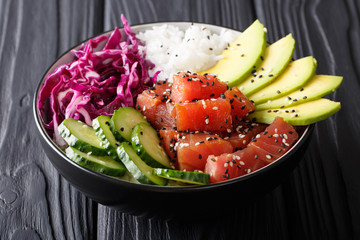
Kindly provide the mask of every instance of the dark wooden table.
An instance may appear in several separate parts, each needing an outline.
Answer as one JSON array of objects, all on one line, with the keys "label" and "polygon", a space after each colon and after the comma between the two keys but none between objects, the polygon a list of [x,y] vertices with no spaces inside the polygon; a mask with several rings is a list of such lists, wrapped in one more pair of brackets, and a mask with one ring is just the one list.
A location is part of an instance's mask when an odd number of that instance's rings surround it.
[{"label": "dark wooden table", "polygon": [[[160,0],[129,0],[109,1],[38,0],[34,1],[16,0],[0,0],[0,239],[178,239],[360,239],[360,79],[360,0]],[[344,80],[341,86],[330,98],[342,102],[342,110],[331,118],[317,124],[311,139],[311,144],[300,164],[281,185],[258,202],[245,206],[241,214],[232,219],[211,219],[207,223],[191,224],[168,221],[151,220],[127,215],[96,203],[86,197],[62,178],[51,164],[43,151],[36,133],[32,111],[33,93],[38,82],[51,63],[63,52],[86,38],[121,25],[120,14],[125,14],[130,24],[135,24],[158,21],[189,21],[209,23],[243,30],[257,18],[268,28],[268,40],[271,42],[291,32],[296,40],[295,59],[312,54],[318,61],[317,74],[343,75]]]}]

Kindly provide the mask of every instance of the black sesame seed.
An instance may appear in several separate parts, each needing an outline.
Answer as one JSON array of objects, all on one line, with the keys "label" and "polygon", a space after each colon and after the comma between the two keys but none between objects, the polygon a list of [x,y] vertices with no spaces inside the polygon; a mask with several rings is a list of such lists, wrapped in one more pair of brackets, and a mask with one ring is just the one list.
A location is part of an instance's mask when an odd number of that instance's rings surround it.
[{"label": "black sesame seed", "polygon": [[202,159],[202,155],[200,153],[198,157],[200,158],[198,159]]},{"label": "black sesame seed", "polygon": [[268,135],[268,138],[271,138],[272,136],[273,135]]},{"label": "black sesame seed", "polygon": [[305,88],[301,88],[300,91],[303,91],[304,89]]},{"label": "black sesame seed", "polygon": [[225,94],[221,93],[220,96],[221,98],[225,99],[226,98]]},{"label": "black sesame seed", "polygon": [[282,92],[279,90],[275,91],[279,94]]},{"label": "black sesame seed", "polygon": [[258,155],[255,155],[255,159],[258,159]]},{"label": "black sesame seed", "polygon": [[269,74],[268,77],[273,77],[274,75],[273,74]]},{"label": "black sesame seed", "polygon": [[254,79],[251,79],[251,83],[255,82],[254,81]]},{"label": "black sesame seed", "polygon": [[303,99],[307,99],[307,96],[304,96]]},{"label": "black sesame seed", "polygon": [[234,98],[231,98],[230,100],[230,104],[232,104],[234,102]]},{"label": "black sesame seed", "polygon": [[121,129],[120,127],[120,131],[124,131],[124,130],[123,126]]},{"label": "black sesame seed", "polygon": [[141,130],[140,135],[143,135],[143,132]]}]

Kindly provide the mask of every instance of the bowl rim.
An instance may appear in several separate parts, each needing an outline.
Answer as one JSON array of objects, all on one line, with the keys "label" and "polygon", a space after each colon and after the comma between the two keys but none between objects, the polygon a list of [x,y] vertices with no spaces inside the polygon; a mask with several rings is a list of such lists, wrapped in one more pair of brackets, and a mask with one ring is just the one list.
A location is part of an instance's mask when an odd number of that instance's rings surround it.
[{"label": "bowl rim", "polygon": [[[150,185],[138,183],[116,178],[99,173],[84,167],[76,163],[68,158],[65,153],[50,137],[42,124],[41,118],[38,109],[38,97],[40,90],[44,83],[45,78],[50,74],[50,70],[63,58],[73,50],[79,47],[93,38],[103,35],[109,34],[114,30],[108,30],[88,38],[75,45],[64,52],[52,62],[43,75],[37,85],[33,98],[33,112],[36,126],[41,136],[50,147],[55,152],[65,161],[76,168],[87,173],[88,174],[100,178],[105,181],[109,181],[118,186],[123,185],[128,187],[132,187],[138,190],[162,192],[177,192],[181,193],[188,192],[193,192],[206,191],[215,188],[228,186],[238,182],[244,182],[259,175],[265,174],[285,161],[289,159],[287,156],[291,155],[306,141],[313,129],[315,124],[308,125],[302,127],[304,128],[300,137],[290,150],[278,159],[267,165],[255,171],[239,177],[216,183],[212,183],[207,185],[172,186],[166,186]],[[177,21],[168,21],[164,22],[150,22],[142,24],[135,24],[130,26],[135,33],[137,28],[149,28],[166,24],[172,24],[177,26],[186,24],[204,26],[208,26],[212,28],[220,30],[225,29],[235,31],[240,33],[242,32],[234,28],[199,22]],[[119,28],[121,31],[124,27]],[[61,176],[65,177],[59,172]],[[54,71],[58,66],[53,69]]]}]

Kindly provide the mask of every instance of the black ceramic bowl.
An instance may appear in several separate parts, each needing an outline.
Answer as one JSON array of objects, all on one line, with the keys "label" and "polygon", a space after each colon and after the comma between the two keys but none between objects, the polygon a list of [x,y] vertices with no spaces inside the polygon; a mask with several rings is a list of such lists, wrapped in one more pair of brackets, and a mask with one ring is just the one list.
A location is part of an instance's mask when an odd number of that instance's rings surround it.
[{"label": "black ceramic bowl", "polygon": [[[251,201],[269,192],[281,182],[295,167],[302,158],[309,143],[309,137],[313,129],[313,125],[300,128],[299,133],[300,138],[290,151],[287,152],[284,156],[263,168],[241,177],[223,182],[204,186],[194,186],[178,187],[143,185],[113,178],[87,169],[79,165],[68,159],[62,150],[55,144],[47,133],[41,122],[38,110],[37,101],[39,92],[47,75],[52,72],[59,66],[65,63],[70,63],[73,59],[73,54],[69,51],[57,59],[54,63],[44,75],[37,88],[34,96],[33,109],[36,125],[39,131],[39,136],[44,149],[49,159],[63,177],[79,190],[94,201],[121,211],[127,213],[140,216],[170,218],[175,217],[186,217],[189,213],[198,212],[203,217],[211,215],[224,213],[223,207],[214,208],[214,203],[226,203],[231,204],[233,198],[239,207],[241,202]],[[131,27],[135,32],[142,31],[149,28],[155,24],[145,24]],[[215,32],[219,32],[221,27],[205,24],[205,26]],[[173,23],[181,27],[188,27],[191,23]]]}]

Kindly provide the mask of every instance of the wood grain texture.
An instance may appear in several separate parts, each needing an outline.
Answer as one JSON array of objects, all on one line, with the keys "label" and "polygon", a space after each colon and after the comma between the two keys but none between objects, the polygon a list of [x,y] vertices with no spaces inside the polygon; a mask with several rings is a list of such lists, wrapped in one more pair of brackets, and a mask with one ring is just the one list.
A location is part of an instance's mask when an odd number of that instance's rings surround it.
[{"label": "wood grain texture", "polygon": [[[360,109],[358,105],[360,88],[360,4],[358,0],[286,0],[224,0],[106,0],[76,1],[66,0],[50,1],[0,0],[0,124],[0,239],[301,239],[360,239],[360,157]],[[342,103],[342,110],[331,118],[316,125],[310,146],[299,166],[273,191],[254,202],[220,219],[212,219],[199,223],[146,219],[121,213],[91,201],[62,178],[50,163],[42,150],[38,140],[31,110],[33,92],[42,75],[54,60],[65,51],[76,44],[103,31],[122,25],[120,17],[123,12],[131,25],[159,21],[189,21],[209,23],[243,30],[257,18],[268,28],[268,40],[272,42],[291,32],[296,40],[295,59],[312,54],[318,61],[317,74],[343,75],[344,80],[340,88],[328,97]],[[236,204],[236,199],[227,199],[215,206],[231,209],[231,204]],[[190,218],[195,218],[197,213],[189,213]]]}]

